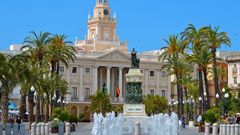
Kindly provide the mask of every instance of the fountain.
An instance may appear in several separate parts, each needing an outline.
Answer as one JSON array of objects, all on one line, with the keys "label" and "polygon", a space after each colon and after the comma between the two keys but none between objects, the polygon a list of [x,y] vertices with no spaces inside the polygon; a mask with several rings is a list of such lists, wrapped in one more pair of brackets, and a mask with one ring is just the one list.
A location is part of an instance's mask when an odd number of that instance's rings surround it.
[{"label": "fountain", "polygon": [[130,135],[144,133],[141,135],[178,135],[178,118],[177,114],[173,113],[169,116],[168,114],[164,114],[162,113],[153,115],[150,117],[147,116],[145,112],[145,106],[143,103],[143,96],[141,86],[143,81],[143,77],[144,77],[139,68],[139,64],[140,60],[136,56],[136,52],[134,49],[131,53],[131,67],[125,77],[127,82],[126,99],[126,103],[123,107],[123,114],[119,114],[116,118],[114,112],[108,113],[103,117],[102,113],[98,114],[94,113],[94,121],[92,131],[92,135]]}]

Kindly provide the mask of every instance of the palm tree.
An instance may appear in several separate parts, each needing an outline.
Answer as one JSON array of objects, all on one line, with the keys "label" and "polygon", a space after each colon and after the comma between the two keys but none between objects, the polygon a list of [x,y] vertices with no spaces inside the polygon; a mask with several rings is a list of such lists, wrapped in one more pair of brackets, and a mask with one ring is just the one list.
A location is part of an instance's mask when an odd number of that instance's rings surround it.
[{"label": "palm tree", "polygon": [[32,79],[29,73],[29,65],[25,63],[28,63],[28,59],[24,55],[18,54],[20,55],[16,55],[10,60],[16,65],[18,65],[18,68],[16,68],[16,73],[18,84],[19,85],[21,89],[20,88],[20,93],[21,97],[20,98],[20,102],[19,115],[22,116],[23,119],[24,115],[25,113],[26,115],[26,97],[29,90],[31,86],[31,84],[27,82]]},{"label": "palm tree", "polygon": [[67,68],[68,66],[68,60],[70,60],[74,61],[74,60],[76,57],[74,53],[77,51],[71,46],[68,45],[72,43],[70,41],[66,41],[66,36],[64,35],[57,35],[57,34],[55,35],[48,40],[50,40],[50,44],[48,46],[48,53],[47,53],[49,61],[51,64],[52,72],[56,72],[58,75],[59,71],[59,68],[60,62],[64,63]]},{"label": "palm tree", "polygon": [[196,124],[197,120],[197,102],[199,94],[199,84],[195,82],[194,82],[192,83],[191,83],[188,85],[189,95],[193,100],[194,102],[194,121]]},{"label": "palm tree", "polygon": [[96,94],[94,95],[92,95],[90,96],[91,100],[91,111],[93,112],[105,114],[107,112],[111,111],[111,105],[109,96],[105,93],[101,91],[98,90]]},{"label": "palm tree", "polygon": [[[202,62],[204,61],[205,63],[205,59],[203,58],[207,52],[206,52],[207,50],[203,48],[206,48],[206,40],[204,36],[204,28],[196,29],[194,25],[190,24],[189,24],[187,28],[181,33],[182,37],[182,38],[189,46],[189,47],[193,54],[187,55],[187,59],[188,59],[190,63],[194,63],[198,65],[198,76],[200,96],[204,99],[203,80],[202,71],[206,68],[202,66],[204,65],[205,66]],[[206,93],[210,93],[208,91],[208,88],[206,76],[204,76],[205,83]],[[209,97],[209,94],[206,95]],[[206,59],[206,60],[210,60],[208,59]],[[205,104],[204,101],[203,104]]]},{"label": "palm tree", "polygon": [[1,54],[0,55],[0,85],[2,100],[2,116],[1,116],[3,124],[4,123],[6,123],[8,119],[8,109],[9,97],[9,93],[11,93],[17,84],[17,82],[15,68],[16,64],[15,66],[13,62],[12,64],[10,61],[11,58],[12,57]]},{"label": "palm tree", "polygon": [[[47,57],[46,57],[51,64],[52,73],[56,73],[59,74],[59,66],[61,61],[66,67],[68,67],[68,61],[70,60],[74,61],[75,57],[76,58],[75,54],[76,50],[71,46],[68,45],[72,43],[70,41],[66,41],[66,38],[68,38],[64,35],[59,35],[55,34],[54,36],[49,38],[49,42],[50,41],[47,49],[48,49],[47,53]],[[57,101],[62,95],[58,95],[60,94],[58,89],[56,89],[56,97]]]},{"label": "palm tree", "polygon": [[[36,34],[35,32],[30,32],[31,35],[25,38],[24,43],[25,45],[21,48],[22,50],[26,49],[28,49],[24,51],[23,54],[29,56],[31,64],[32,65],[38,64],[38,67],[42,67],[44,62],[44,57],[46,53],[46,45],[48,45],[50,41],[49,37],[50,33],[46,32],[42,33],[41,31],[40,34]],[[36,116],[35,121],[38,122],[38,120],[40,113],[40,100],[41,99],[37,98],[36,107]]]},{"label": "palm tree", "polygon": [[[216,52],[217,48],[221,47],[222,43],[223,44],[230,46],[231,42],[231,41],[226,32],[219,32],[220,27],[216,27],[212,28],[211,26],[207,26],[209,27],[205,27],[204,30],[207,41],[208,48],[211,50],[213,63],[214,78],[215,94],[219,93],[219,88],[217,72],[216,57]],[[218,106],[218,101],[216,98],[216,106]]]},{"label": "palm tree", "polygon": [[[176,83],[181,77],[182,70],[186,67],[186,64],[184,64],[182,59],[180,58],[184,56],[182,55],[180,55],[184,52],[185,46],[183,45],[185,45],[182,41],[178,39],[178,35],[170,35],[168,40],[165,40],[168,46],[163,48],[164,49],[165,49],[163,53],[159,55],[159,60],[161,60],[165,63],[164,64],[161,68],[161,70],[166,69],[168,70],[169,75],[175,75],[176,79]],[[182,99],[183,97],[181,89],[179,84],[177,84],[177,94],[178,102],[181,106],[182,113],[181,111],[180,113],[180,106],[178,106],[178,113],[180,116],[183,112]]]}]

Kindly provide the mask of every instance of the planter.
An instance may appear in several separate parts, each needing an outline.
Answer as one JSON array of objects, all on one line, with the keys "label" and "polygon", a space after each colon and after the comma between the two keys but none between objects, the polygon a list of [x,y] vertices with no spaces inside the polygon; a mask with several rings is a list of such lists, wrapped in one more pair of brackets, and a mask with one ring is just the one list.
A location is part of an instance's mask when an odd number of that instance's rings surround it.
[{"label": "planter", "polygon": [[199,132],[205,132],[205,124],[204,123],[200,123],[199,126]]},{"label": "planter", "polygon": [[58,127],[51,127],[51,133],[58,133]]}]

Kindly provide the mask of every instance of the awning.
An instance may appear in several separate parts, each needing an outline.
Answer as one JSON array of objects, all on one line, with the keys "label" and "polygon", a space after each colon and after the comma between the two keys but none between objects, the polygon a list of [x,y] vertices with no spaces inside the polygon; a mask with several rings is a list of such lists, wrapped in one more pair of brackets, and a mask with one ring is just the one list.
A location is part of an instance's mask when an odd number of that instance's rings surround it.
[{"label": "awning", "polygon": [[8,106],[8,109],[11,110],[17,110],[18,109],[15,103],[14,102],[10,102]]}]

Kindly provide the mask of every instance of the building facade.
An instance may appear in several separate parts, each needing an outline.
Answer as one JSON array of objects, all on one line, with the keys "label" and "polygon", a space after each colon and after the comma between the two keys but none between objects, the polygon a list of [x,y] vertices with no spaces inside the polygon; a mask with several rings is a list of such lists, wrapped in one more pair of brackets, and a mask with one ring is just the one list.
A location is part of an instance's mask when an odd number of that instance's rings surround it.
[{"label": "building facade", "polygon": [[[68,101],[67,107],[72,114],[79,115],[79,113],[83,113],[86,119],[89,118],[90,112],[90,95],[95,94],[98,90],[102,91],[106,87],[106,92],[110,97],[114,109],[123,105],[125,100],[126,82],[125,76],[128,72],[131,65],[131,54],[128,50],[128,46],[127,42],[121,43],[116,33],[116,17],[111,17],[111,11],[107,0],[97,0],[94,12],[93,17],[88,16],[88,29],[86,38],[81,41],[75,40],[75,46],[78,51],[74,62],[70,62],[68,68],[61,66],[60,71],[69,84],[69,89],[65,99]],[[138,53],[137,56],[140,60],[140,67],[141,71],[144,75],[144,81],[142,85],[143,93],[145,95],[150,94],[155,95],[155,94],[163,96],[170,100],[171,96],[170,79],[167,75],[167,71],[160,71],[160,69],[163,64],[158,61],[158,53],[154,52]],[[116,89],[118,86],[120,90],[120,95],[118,98]]]}]

